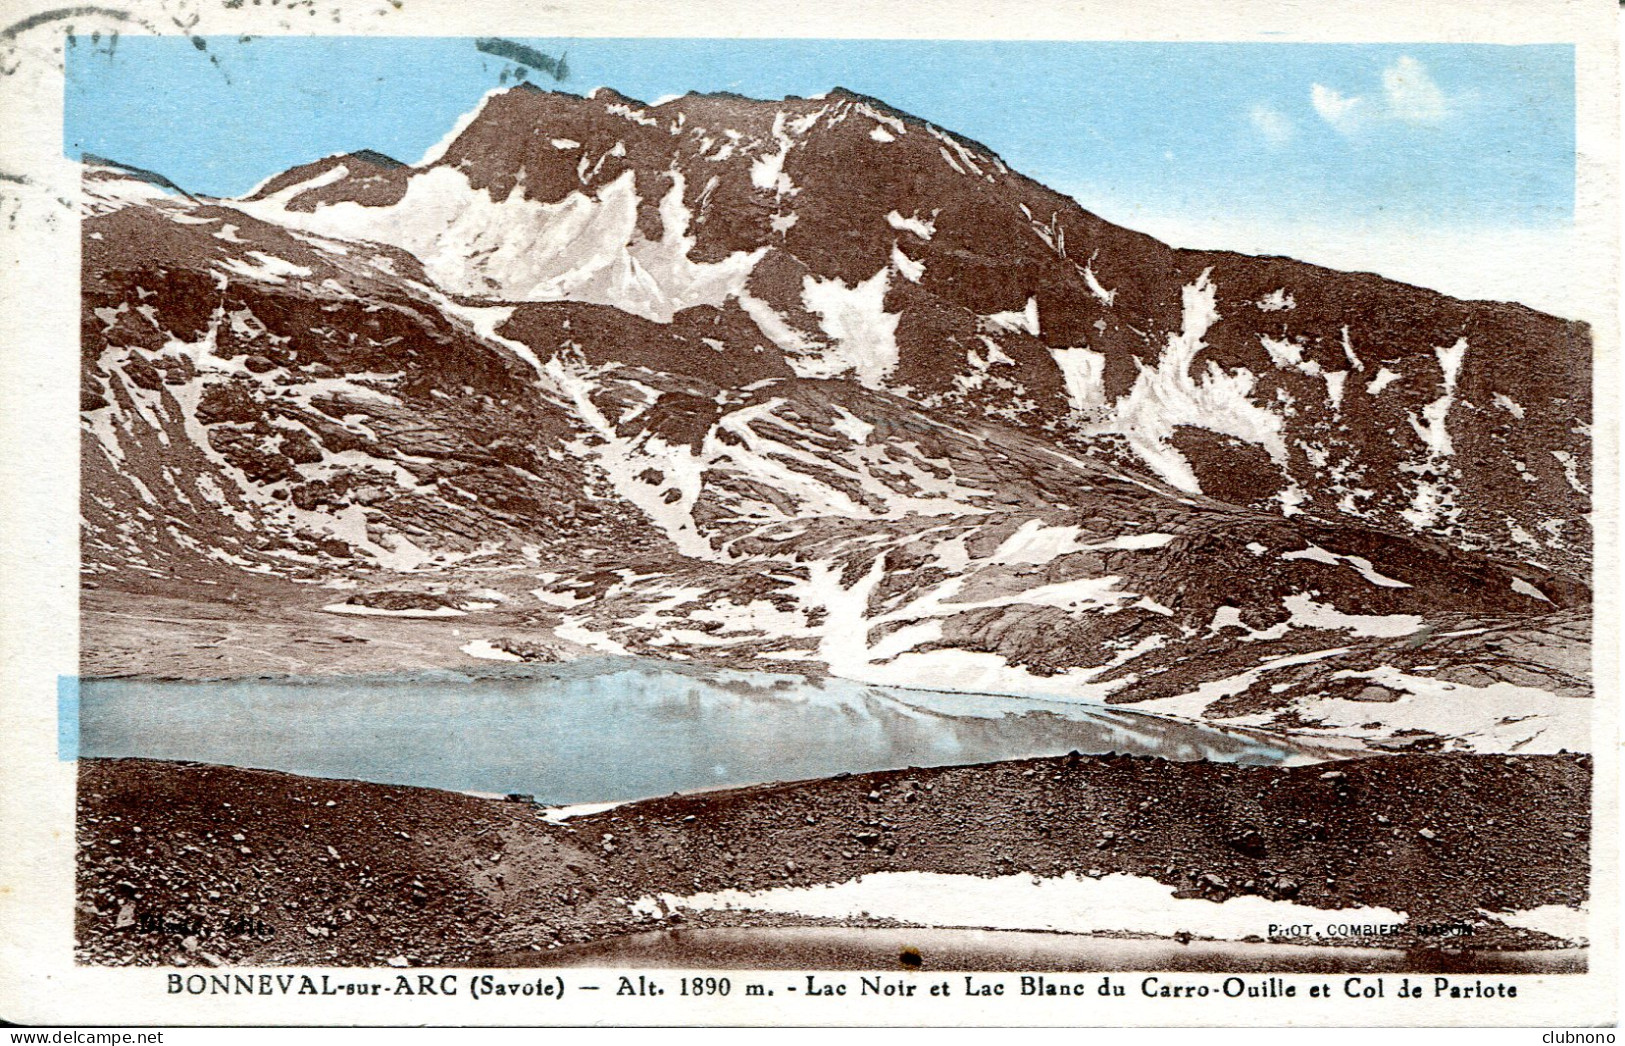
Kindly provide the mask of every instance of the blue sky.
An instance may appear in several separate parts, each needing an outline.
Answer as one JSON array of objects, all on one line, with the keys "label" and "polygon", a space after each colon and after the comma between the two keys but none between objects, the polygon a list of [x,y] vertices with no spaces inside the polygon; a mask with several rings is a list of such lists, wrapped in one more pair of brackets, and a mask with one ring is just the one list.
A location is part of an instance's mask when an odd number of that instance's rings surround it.
[{"label": "blue sky", "polygon": [[[601,83],[646,101],[691,90],[729,90],[764,99],[818,93],[838,84],[868,94],[990,145],[1017,169],[1090,204],[1189,217],[1466,228],[1558,226],[1572,219],[1574,180],[1574,85],[1572,48],[1553,46],[1067,43],[1020,42],[529,39],[520,42],[553,56],[567,53],[570,76],[556,88],[582,94]],[[205,53],[183,38],[122,37],[113,45],[81,38],[69,51],[64,142],[71,156],[87,151],[160,171],[193,192],[239,194],[274,172],[328,153],[369,147],[413,162],[513,66],[458,38],[210,38]]]}]

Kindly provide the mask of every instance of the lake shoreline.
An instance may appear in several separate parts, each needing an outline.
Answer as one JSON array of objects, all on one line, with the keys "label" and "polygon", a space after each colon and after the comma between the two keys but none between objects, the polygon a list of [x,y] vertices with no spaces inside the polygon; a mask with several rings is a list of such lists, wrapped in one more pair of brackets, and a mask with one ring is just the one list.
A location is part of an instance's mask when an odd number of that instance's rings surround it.
[{"label": "lake shoreline", "polygon": [[[78,691],[79,753],[90,757],[135,757],[278,770],[300,775],[497,794],[522,793],[548,805],[617,802],[771,781],[808,780],[915,765],[945,766],[1081,752],[1262,764],[1320,762],[1329,754],[1265,734],[1115,707],[1037,698],[882,687],[831,678],[816,683],[772,673],[677,666],[648,658],[600,657],[551,666],[520,666],[475,678],[419,671],[352,678],[316,677],[208,682],[82,681]],[[446,723],[458,723],[458,744],[446,744]]]},{"label": "lake shoreline", "polygon": [[[402,616],[406,611],[332,612],[332,607],[431,603],[443,609],[449,596],[427,593],[461,585],[444,573],[348,588],[237,574],[214,583],[158,578],[87,580],[80,602],[81,680],[151,682],[325,679],[414,672],[472,679],[547,671],[624,655],[660,663],[675,671],[773,673],[812,687],[855,678],[902,688],[913,686],[1118,708],[1280,739],[1328,758],[1403,751],[1555,752],[1590,750],[1589,617],[1570,611],[1536,622],[1468,616],[1429,632],[1419,646],[1384,652],[1383,642],[1343,630],[1289,637],[1267,650],[1245,637],[1179,664],[1093,686],[1088,673],[1074,677],[996,657],[972,671],[898,673],[890,662],[829,664],[818,646],[791,652],[753,647],[623,645],[606,632],[595,632],[535,594],[535,568],[496,567],[480,581],[508,593],[503,600],[468,597],[458,616]],[[937,653],[975,658],[972,648],[949,646]],[[526,653],[527,661],[506,660],[513,649]]]}]

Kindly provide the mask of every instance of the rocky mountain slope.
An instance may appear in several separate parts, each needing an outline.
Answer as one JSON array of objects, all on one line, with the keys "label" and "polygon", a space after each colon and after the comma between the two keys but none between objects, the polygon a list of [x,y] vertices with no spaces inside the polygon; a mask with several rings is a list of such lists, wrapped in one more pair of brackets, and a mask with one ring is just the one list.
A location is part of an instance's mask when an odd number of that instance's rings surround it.
[{"label": "rocky mountain slope", "polygon": [[477,656],[530,659],[581,649],[835,673],[869,681],[1123,701],[1384,745],[1538,751],[1586,747],[1589,610],[1589,331],[1575,322],[1280,259],[1177,250],[1108,223],[1010,169],[988,148],[846,91],[776,103],[696,94],[651,107],[603,90],[585,98],[522,87],[493,93],[416,166],[365,150],[294,167],[238,201],[187,197],[145,172],[86,162],[83,349],[86,671],[106,669],[93,618],[128,593],[162,591],[222,604],[252,576],[256,600],[345,625],[346,613],[447,619]]}]

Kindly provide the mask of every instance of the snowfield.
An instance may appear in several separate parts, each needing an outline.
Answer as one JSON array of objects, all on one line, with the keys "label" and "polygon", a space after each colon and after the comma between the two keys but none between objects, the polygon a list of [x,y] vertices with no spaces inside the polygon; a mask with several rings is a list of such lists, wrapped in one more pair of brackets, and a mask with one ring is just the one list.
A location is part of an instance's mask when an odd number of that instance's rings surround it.
[{"label": "snowfield", "polygon": [[1095,878],[1070,874],[1053,878],[1028,875],[985,877],[921,872],[881,872],[839,883],[752,891],[728,890],[690,895],[660,894],[630,902],[632,913],[653,917],[680,911],[750,910],[835,919],[894,919],[908,924],[933,927],[1031,930],[1081,934],[1122,933],[1172,937],[1179,932],[1214,940],[1239,940],[1259,934],[1261,926],[1306,925],[1318,929],[1337,923],[1396,925],[1408,920],[1404,913],[1372,906],[1328,910],[1254,896],[1230,898],[1222,903],[1196,897],[1175,897],[1173,889],[1153,879],[1115,873]]}]

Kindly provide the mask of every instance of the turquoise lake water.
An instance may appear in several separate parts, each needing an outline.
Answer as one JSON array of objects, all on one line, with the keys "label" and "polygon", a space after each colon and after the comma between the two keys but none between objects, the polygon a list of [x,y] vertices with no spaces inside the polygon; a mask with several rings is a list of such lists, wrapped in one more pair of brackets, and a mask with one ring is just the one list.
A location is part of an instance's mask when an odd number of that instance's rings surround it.
[{"label": "turquoise lake water", "polygon": [[684,791],[916,766],[946,765],[1068,753],[1118,753],[1271,765],[1303,758],[1303,751],[1279,741],[1102,706],[1017,697],[908,690],[829,679],[692,667],[632,658],[597,658],[555,666],[500,666],[473,676],[437,672],[390,676],[181,681],[121,679],[83,681],[80,696],[80,753],[85,756],[132,756],[275,769],[304,775],[499,793],[521,792],[548,803],[616,801]]}]

